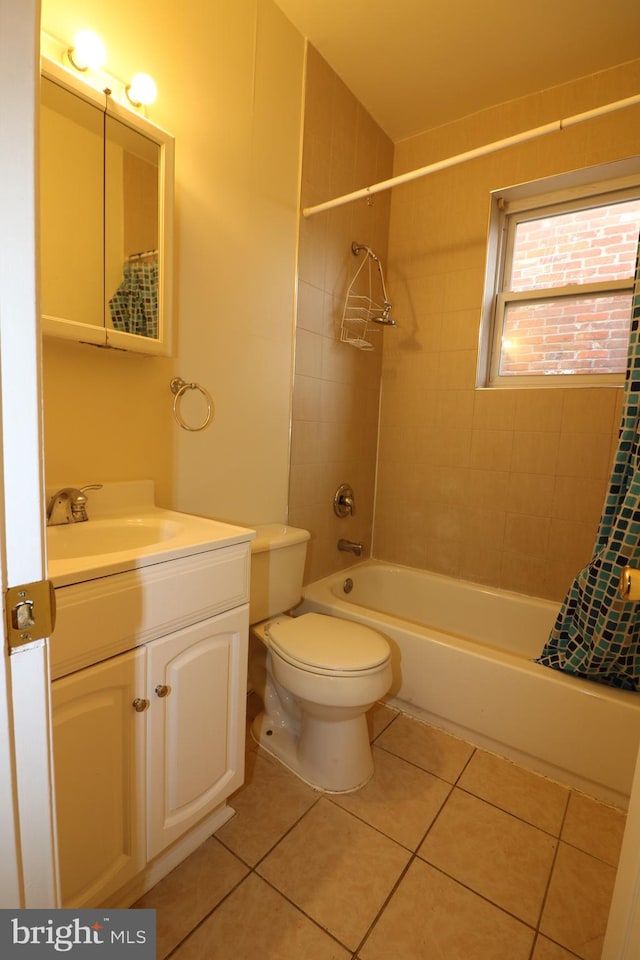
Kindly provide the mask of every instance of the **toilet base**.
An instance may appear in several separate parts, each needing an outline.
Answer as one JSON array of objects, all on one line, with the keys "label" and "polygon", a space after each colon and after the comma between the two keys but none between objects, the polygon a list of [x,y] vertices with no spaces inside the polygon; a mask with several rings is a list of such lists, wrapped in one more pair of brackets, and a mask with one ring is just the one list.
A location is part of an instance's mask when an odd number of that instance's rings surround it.
[{"label": "toilet base", "polygon": [[263,712],[256,717],[251,726],[252,738],[293,773],[314,789],[329,793],[346,793],[361,789],[371,778],[374,772],[373,761],[365,714],[335,721],[308,717],[304,720],[299,734],[275,721]]}]

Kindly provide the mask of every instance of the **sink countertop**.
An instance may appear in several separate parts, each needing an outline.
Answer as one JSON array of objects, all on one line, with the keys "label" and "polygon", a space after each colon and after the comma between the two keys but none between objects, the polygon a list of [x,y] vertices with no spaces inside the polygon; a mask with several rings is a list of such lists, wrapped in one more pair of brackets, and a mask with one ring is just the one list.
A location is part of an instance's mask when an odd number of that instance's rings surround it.
[{"label": "sink countertop", "polygon": [[[86,533],[70,524],[47,527],[48,555],[48,575],[56,588],[78,583],[232,545],[250,541],[256,537],[255,530],[219,521],[156,507],[146,497],[129,504],[121,503],[113,510],[95,509],[99,495],[94,493],[89,504],[90,520],[76,524],[80,528],[87,527]],[[145,528],[145,524],[154,527],[165,525],[166,531],[160,539],[143,545],[99,553],[79,550],[79,556],[69,556],[73,551],[73,537],[77,532],[80,545],[93,523],[96,531],[104,524],[106,530],[111,524]],[[64,538],[64,556],[55,558],[55,538]]]}]

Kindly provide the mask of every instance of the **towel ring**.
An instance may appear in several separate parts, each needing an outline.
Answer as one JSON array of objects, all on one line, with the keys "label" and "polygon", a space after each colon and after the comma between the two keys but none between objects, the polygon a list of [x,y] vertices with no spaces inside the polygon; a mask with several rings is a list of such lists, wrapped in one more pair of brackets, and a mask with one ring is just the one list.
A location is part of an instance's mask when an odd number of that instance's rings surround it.
[{"label": "towel ring", "polygon": [[[180,427],[191,432],[197,432],[206,428],[214,417],[214,404],[211,396],[207,390],[199,384],[195,382],[187,382],[179,377],[175,377],[170,382],[170,387],[171,391],[174,395],[173,408],[173,415]],[[186,391],[195,389],[199,391],[205,399],[207,404],[207,412],[205,418],[202,423],[196,426],[189,425],[183,418],[180,407],[180,402]]]}]

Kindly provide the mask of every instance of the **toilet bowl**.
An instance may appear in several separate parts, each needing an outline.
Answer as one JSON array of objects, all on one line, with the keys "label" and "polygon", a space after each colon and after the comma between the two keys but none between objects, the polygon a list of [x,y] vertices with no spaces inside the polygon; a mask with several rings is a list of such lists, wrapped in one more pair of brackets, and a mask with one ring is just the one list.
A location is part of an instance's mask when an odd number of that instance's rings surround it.
[{"label": "toilet bowl", "polygon": [[321,614],[311,613],[297,618],[279,617],[254,627],[251,633],[266,646],[265,674],[261,684],[265,709],[252,724],[252,737],[309,785],[330,792],[348,792],[363,786],[373,774],[373,762],[365,713],[391,686],[390,649],[381,634],[363,625]]},{"label": "toilet bowl", "polygon": [[[323,614],[311,613],[296,617],[281,613],[295,606],[300,598],[308,532],[274,525],[257,529],[258,534],[252,550],[250,617],[252,622],[249,683],[262,699],[264,709],[254,721],[250,732],[257,742],[312,787],[329,792],[346,792],[358,789],[369,780],[374,770],[365,712],[388,692],[392,682],[391,655],[388,643],[380,633],[364,625]],[[277,570],[286,571],[286,588]],[[257,621],[256,612],[267,615]],[[295,561],[291,553],[297,548]],[[267,584],[269,599],[265,601]]]}]

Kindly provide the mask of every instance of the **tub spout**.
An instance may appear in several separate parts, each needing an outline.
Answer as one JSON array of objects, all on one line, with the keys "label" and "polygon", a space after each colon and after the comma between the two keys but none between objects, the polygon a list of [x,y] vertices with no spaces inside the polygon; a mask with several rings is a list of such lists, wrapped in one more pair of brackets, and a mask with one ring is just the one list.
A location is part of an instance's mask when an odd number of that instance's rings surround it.
[{"label": "tub spout", "polygon": [[360,542],[355,542],[344,539],[338,539],[337,547],[339,551],[351,552],[360,557],[363,552],[363,544]]}]

